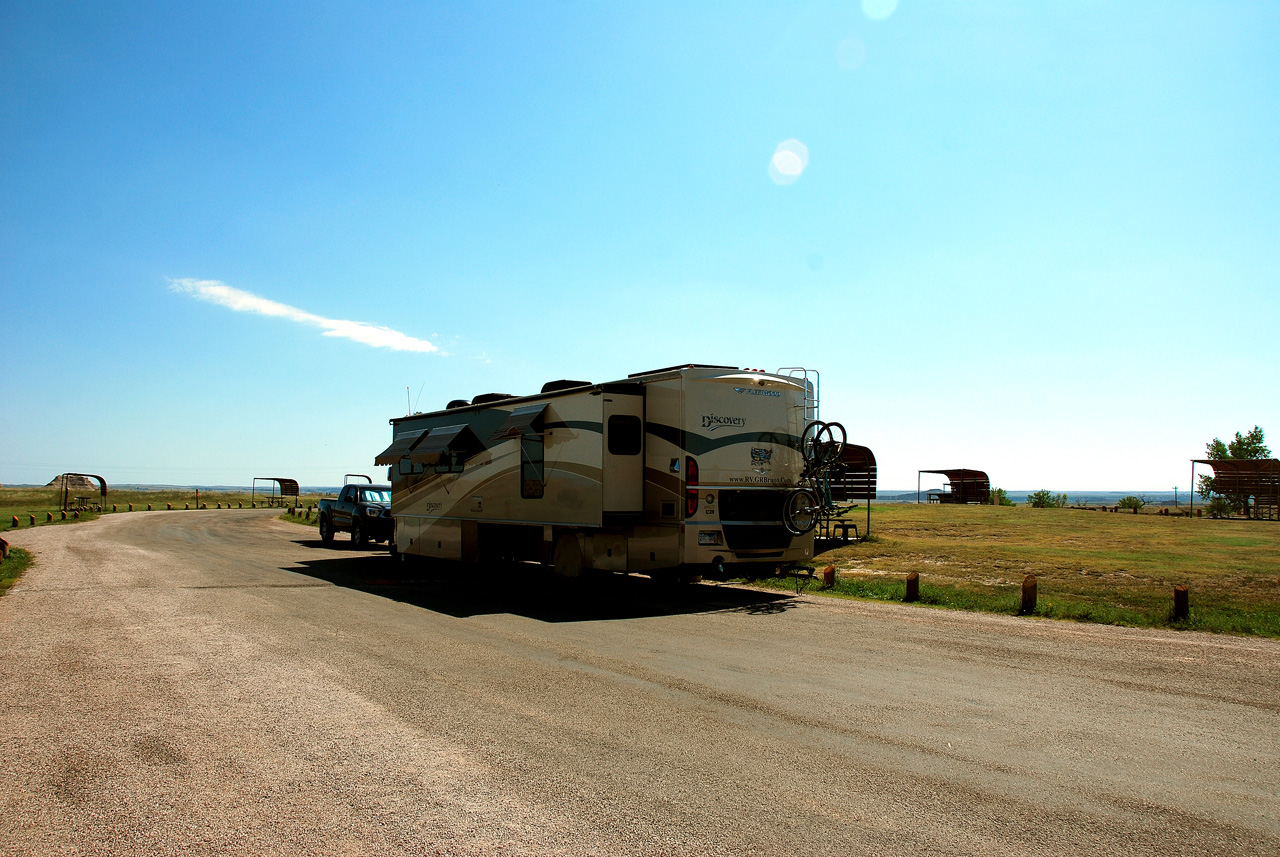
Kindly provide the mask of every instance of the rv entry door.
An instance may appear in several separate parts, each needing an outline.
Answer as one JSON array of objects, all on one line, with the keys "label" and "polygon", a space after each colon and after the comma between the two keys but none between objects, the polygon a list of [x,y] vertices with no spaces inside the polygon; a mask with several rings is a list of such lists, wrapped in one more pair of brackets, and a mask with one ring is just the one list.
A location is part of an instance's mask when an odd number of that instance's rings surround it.
[{"label": "rv entry door", "polygon": [[605,518],[623,516],[640,516],[643,512],[644,446],[644,387],[640,385],[608,385],[603,392],[603,415],[602,508]]}]

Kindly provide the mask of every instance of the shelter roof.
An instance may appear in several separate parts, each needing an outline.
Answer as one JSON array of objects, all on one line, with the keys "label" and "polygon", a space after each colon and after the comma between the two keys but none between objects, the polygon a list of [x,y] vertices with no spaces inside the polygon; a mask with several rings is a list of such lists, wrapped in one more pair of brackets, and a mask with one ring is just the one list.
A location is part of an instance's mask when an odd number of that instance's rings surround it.
[{"label": "shelter roof", "polygon": [[1280,459],[1196,459],[1193,463],[1211,465],[1216,472],[1227,473],[1237,473],[1280,474]]},{"label": "shelter roof", "polygon": [[974,481],[989,481],[987,473],[979,470],[962,468],[956,468],[952,469],[948,469],[920,470],[921,474],[925,472],[945,475],[952,483]]},{"label": "shelter roof", "polygon": [[254,477],[255,481],[274,481],[279,487],[280,494],[286,496],[298,496],[299,492],[299,485],[297,481],[291,478],[271,477]]}]

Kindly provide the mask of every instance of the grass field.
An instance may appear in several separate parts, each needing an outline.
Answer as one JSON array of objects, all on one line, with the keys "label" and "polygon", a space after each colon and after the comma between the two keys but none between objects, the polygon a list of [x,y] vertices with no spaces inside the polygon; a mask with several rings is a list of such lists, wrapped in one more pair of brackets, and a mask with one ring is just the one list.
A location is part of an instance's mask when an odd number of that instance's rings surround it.
[{"label": "grass field", "polygon": [[[1030,573],[1037,578],[1039,616],[1145,627],[1175,627],[1250,635],[1280,636],[1280,522],[1142,515],[1053,508],[888,504],[872,508],[872,539],[862,543],[837,547],[819,555],[813,564],[817,571],[834,564],[838,579],[830,594],[884,600],[902,600],[908,573],[920,574],[920,603],[992,612],[1015,613],[1019,607],[1022,581]],[[1172,587],[1178,583],[1190,587],[1190,619],[1171,623]],[[762,583],[780,588],[794,586],[792,578],[773,578]],[[850,514],[863,527],[865,508]]]}]

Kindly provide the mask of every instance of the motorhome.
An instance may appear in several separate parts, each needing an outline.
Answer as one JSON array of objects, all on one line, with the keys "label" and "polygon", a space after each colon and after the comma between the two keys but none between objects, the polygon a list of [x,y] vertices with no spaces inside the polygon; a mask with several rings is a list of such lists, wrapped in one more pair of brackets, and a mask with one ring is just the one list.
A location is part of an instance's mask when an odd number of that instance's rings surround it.
[{"label": "motorhome", "polygon": [[391,419],[392,442],[374,461],[389,467],[395,550],[401,555],[476,562],[507,560],[542,563],[570,577],[587,568],[654,575],[720,572],[733,565],[794,563],[812,558],[819,500],[809,483],[824,425],[815,421],[815,373],[803,369],[775,372],[691,364],[635,374],[609,383],[553,381],[535,395],[488,394],[450,402],[446,409]]}]

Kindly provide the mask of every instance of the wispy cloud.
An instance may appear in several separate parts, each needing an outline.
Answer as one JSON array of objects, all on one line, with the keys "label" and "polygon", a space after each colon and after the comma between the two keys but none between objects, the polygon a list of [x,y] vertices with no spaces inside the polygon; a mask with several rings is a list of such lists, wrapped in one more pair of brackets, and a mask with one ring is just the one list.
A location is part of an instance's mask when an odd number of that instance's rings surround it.
[{"label": "wispy cloud", "polygon": [[387,327],[356,321],[327,318],[238,289],[216,280],[188,279],[169,279],[170,287],[175,291],[237,311],[276,317],[324,329],[324,336],[347,338],[367,345],[401,351],[434,352],[439,348],[430,342],[412,337]]}]

